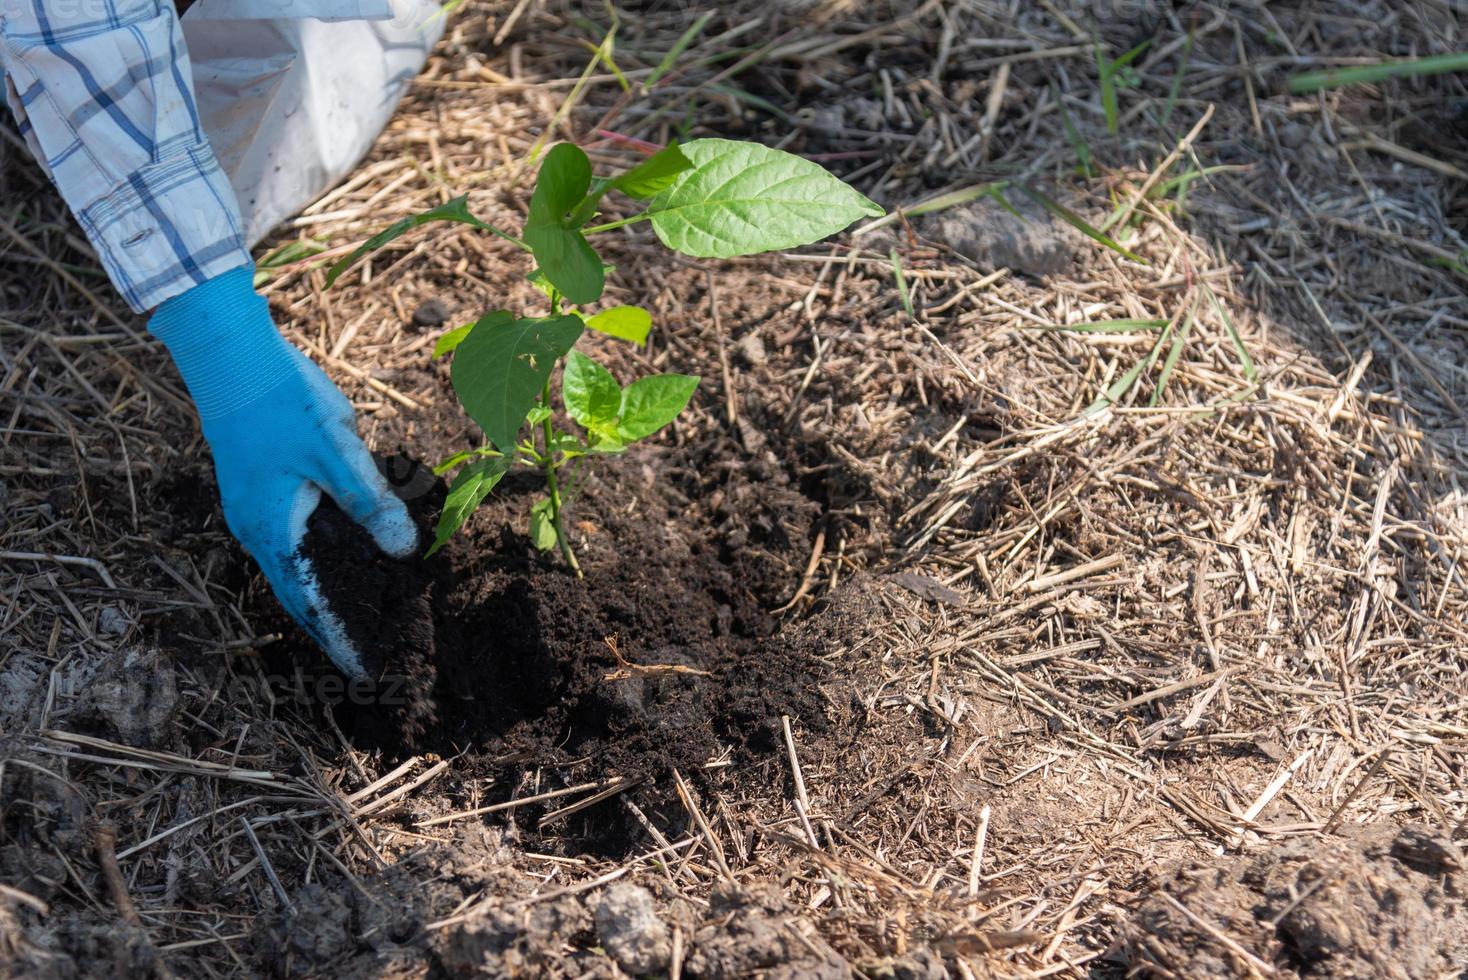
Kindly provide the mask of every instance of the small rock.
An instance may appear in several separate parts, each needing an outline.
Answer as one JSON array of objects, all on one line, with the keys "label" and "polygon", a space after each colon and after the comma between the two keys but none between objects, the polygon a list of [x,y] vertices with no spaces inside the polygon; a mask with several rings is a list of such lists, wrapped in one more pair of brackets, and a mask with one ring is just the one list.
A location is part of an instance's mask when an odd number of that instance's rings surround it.
[{"label": "small rock", "polygon": [[772,980],[850,980],[852,970],[830,947],[792,913],[775,890],[764,885],[745,888],[732,884],[719,884],[711,891],[707,923],[695,933],[687,974],[702,980],[729,980],[756,975]]},{"label": "small rock", "polygon": [[765,346],[761,337],[757,332],[752,332],[739,339],[736,345],[737,350],[740,355],[750,366],[757,367],[766,363],[768,357]]},{"label": "small rock", "polygon": [[1464,855],[1457,845],[1442,832],[1424,826],[1408,826],[1400,830],[1391,844],[1390,853],[1399,861],[1417,871],[1435,876],[1459,872],[1465,869]]},{"label": "small rock", "polygon": [[601,893],[594,912],[597,932],[603,947],[622,969],[634,975],[664,972],[671,960],[671,939],[669,929],[655,913],[652,895],[642,887],[627,883],[615,883]]},{"label": "small rock", "polygon": [[423,329],[441,326],[449,319],[450,312],[443,302],[435,298],[427,300],[418,306],[411,316],[411,322],[414,327]]},{"label": "small rock", "polygon": [[5,669],[0,672],[0,731],[13,732],[24,728],[32,713],[42,701],[45,689],[44,683],[48,675],[48,664],[40,659],[40,655],[22,653],[7,661]]},{"label": "small rock", "polygon": [[831,105],[810,110],[805,125],[813,132],[824,135],[831,136],[839,135],[845,130],[845,115],[840,105]]},{"label": "small rock", "polygon": [[101,611],[99,618],[99,626],[102,632],[109,635],[120,636],[126,633],[130,625],[129,619],[116,606],[106,606]]},{"label": "small rock", "polygon": [[1076,252],[1078,234],[1036,206],[1013,201],[1021,216],[1016,216],[992,201],[985,199],[941,212],[922,223],[923,234],[989,269],[1009,268],[1013,271],[1037,277],[1060,273],[1071,265]]},{"label": "small rock", "polygon": [[255,937],[261,951],[281,976],[297,976],[327,972],[324,968],[354,949],[350,907],[340,890],[326,888],[316,882],[301,887],[293,897],[293,909],[281,909],[266,918]]},{"label": "small rock", "polygon": [[928,948],[922,948],[900,957],[894,957],[862,966],[862,973],[874,980],[949,980],[950,974],[940,956]]},{"label": "small rock", "polygon": [[856,128],[864,129],[870,131],[881,131],[886,124],[884,104],[879,100],[862,97],[858,97],[846,105],[848,113]]},{"label": "small rock", "polygon": [[8,883],[24,892],[43,900],[50,900],[66,882],[68,874],[65,862],[51,850],[41,847],[24,847],[18,844],[0,846],[0,875]]},{"label": "small rock", "polygon": [[86,689],[90,705],[126,744],[145,747],[159,744],[164,738],[179,702],[174,666],[171,660],[159,651],[133,648],[106,661]]},{"label": "small rock", "polygon": [[1279,142],[1285,147],[1291,149],[1298,148],[1309,136],[1309,128],[1298,122],[1289,122],[1279,128],[1278,133]]},{"label": "small rock", "polygon": [[958,606],[965,605],[965,599],[963,594],[926,575],[910,572],[900,572],[891,576],[891,582],[915,594],[932,601]]}]

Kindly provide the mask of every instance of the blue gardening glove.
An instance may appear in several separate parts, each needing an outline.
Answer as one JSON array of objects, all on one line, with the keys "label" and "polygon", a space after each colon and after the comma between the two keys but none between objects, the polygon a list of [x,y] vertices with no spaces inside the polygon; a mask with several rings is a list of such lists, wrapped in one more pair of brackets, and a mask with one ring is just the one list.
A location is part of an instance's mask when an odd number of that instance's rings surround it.
[{"label": "blue gardening glove", "polygon": [[311,515],[325,491],[391,555],[402,558],[417,548],[417,531],[402,502],[393,494],[354,428],[354,411],[346,398],[314,363],[283,339],[272,322],[266,301],[253,290],[253,266],[241,266],[164,302],[150,318],[150,331],[167,346],[198,408],[202,429],[212,451],[224,514],[231,532],[260,565],[284,609],[308,631],[338,667],[350,677],[365,676],[363,656],[348,639],[341,621],[323,599],[315,570],[299,551]]}]

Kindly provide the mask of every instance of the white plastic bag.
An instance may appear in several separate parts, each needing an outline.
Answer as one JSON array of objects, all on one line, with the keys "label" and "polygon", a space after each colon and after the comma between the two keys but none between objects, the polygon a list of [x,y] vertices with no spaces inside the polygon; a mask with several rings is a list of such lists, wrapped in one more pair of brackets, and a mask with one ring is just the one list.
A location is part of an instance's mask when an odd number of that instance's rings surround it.
[{"label": "white plastic bag", "polygon": [[[260,0],[201,0],[188,9],[181,21],[193,66],[196,99],[205,131],[237,194],[248,244],[253,247],[265,234],[344,178],[369,150],[443,31],[444,15],[432,0],[392,0],[393,18],[380,20],[325,20],[298,16],[265,18],[258,15],[275,9]],[[342,0],[354,9],[361,0]],[[291,0],[279,7],[288,11]]]}]

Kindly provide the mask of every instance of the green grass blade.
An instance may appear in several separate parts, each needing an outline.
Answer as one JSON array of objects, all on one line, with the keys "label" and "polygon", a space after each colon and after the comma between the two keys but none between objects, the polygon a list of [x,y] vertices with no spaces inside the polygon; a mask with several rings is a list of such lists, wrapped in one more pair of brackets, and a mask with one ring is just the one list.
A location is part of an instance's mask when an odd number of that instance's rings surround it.
[{"label": "green grass blade", "polygon": [[896,285],[904,309],[909,318],[916,320],[914,309],[898,251],[894,247],[890,253]]},{"label": "green grass blade", "polygon": [[1194,33],[1190,30],[1184,43],[1178,70],[1170,86],[1168,95],[1160,121],[1160,126],[1165,132],[1175,109],[1189,64],[1194,41]]},{"label": "green grass blade", "polygon": [[1140,360],[1129,371],[1116,381],[1085,410],[1084,415],[1091,415],[1110,405],[1119,404],[1137,382],[1144,372],[1148,371],[1157,361],[1167,337],[1167,331],[1162,332],[1152,347],[1148,356]]},{"label": "green grass blade", "polygon": [[588,42],[583,42],[585,47],[593,51],[593,58],[599,58],[613,75],[624,92],[630,93],[633,88],[623,72],[613,59],[610,46],[605,51],[600,47],[594,47]]},{"label": "green grass blade", "polygon": [[325,239],[307,239],[289,242],[258,260],[253,282],[257,289],[272,278],[275,270],[303,260],[325,251],[329,247]]},{"label": "green grass blade", "polygon": [[1119,129],[1117,101],[1110,63],[1103,53],[1101,43],[1095,45],[1095,57],[1101,93],[1102,104],[1108,132],[1114,136],[1118,134]]},{"label": "green grass blade", "polygon": [[614,21],[608,30],[571,90],[548,124],[532,146],[525,159],[524,166],[531,167],[537,163],[546,145],[559,130],[562,123],[579,102],[589,82],[597,67],[605,58],[609,58],[614,48],[614,42],[618,24]]},{"label": "green grass blade", "polygon": [[1149,38],[1114,60],[1107,59],[1098,42],[1095,52],[1103,106],[1108,132],[1114,136],[1119,135],[1119,113],[1115,79],[1120,70],[1128,65],[1152,44]]},{"label": "green grass blade", "polygon": [[1112,238],[1087,222],[1080,216],[1047,196],[1024,185],[1018,185],[1022,191],[1051,214],[1075,228],[1083,234],[1107,248],[1126,258],[1145,265],[1146,261],[1121,245]]},{"label": "green grass blade", "polygon": [[701,33],[715,12],[711,10],[706,12],[682,33],[643,84],[644,89],[651,88],[675,66],[678,60]]},{"label": "green grass blade", "polygon": [[1193,324],[1197,305],[1196,300],[1185,316],[1180,327],[1173,333],[1172,344],[1159,375],[1152,395],[1149,401],[1149,406],[1156,406],[1182,353]]},{"label": "green grass blade", "polygon": [[1255,381],[1257,377],[1257,370],[1232,319],[1214,293],[1205,285],[1204,290],[1228,331],[1240,360],[1246,379],[1251,382]]},{"label": "green grass blade", "polygon": [[1399,77],[1415,77],[1468,70],[1468,51],[1452,54],[1303,73],[1290,77],[1289,90],[1293,93],[1300,94],[1350,85],[1377,82]]},{"label": "green grass blade", "polygon": [[1059,109],[1065,134],[1077,158],[1078,165],[1083,176],[1088,179],[1094,179],[1095,173],[1091,164],[1092,154],[1089,145],[1080,133],[1069,111],[1066,107],[1057,86],[1052,82],[1050,86],[1052,95]]},{"label": "green grass blade", "polygon": [[854,230],[851,236],[856,237],[878,229],[894,222],[903,216],[914,217],[932,213],[973,201],[992,194],[996,189],[1002,189],[1006,183],[1001,181],[975,184],[940,194],[907,208],[896,208],[886,214]]},{"label": "green grass blade", "polygon": [[1193,181],[1219,173],[1238,172],[1246,172],[1250,170],[1250,165],[1231,165],[1224,164],[1205,167],[1201,169],[1196,168],[1159,182],[1147,193],[1150,200],[1169,196],[1175,191],[1185,192]]},{"label": "green grass blade", "polygon": [[718,84],[707,85],[707,90],[713,93],[730,97],[769,114],[783,121],[788,122],[792,120],[790,114],[774,103],[760,96],[734,86]]},{"label": "green grass blade", "polygon": [[505,233],[482,221],[469,212],[467,206],[467,195],[462,195],[446,203],[400,220],[369,238],[348,255],[332,265],[328,271],[325,282],[326,287],[330,288],[340,276],[363,258],[393,241],[411,229],[431,222],[444,221],[466,224],[481,230],[487,231],[528,251],[528,246],[518,239]]}]

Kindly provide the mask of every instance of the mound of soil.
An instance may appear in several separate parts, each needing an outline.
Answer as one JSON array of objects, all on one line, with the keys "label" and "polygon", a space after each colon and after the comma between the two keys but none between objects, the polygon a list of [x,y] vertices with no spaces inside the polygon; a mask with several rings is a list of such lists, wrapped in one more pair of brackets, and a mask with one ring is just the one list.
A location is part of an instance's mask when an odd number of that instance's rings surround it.
[{"label": "mound of soil", "polygon": [[[693,780],[712,763],[776,757],[782,714],[817,731],[826,723],[824,637],[807,629],[784,636],[769,609],[790,596],[800,557],[773,563],[769,548],[788,549],[809,531],[818,506],[774,478],[758,492],[716,493],[724,533],[709,525],[657,460],[616,461],[588,473],[571,515],[585,579],[577,579],[556,556],[535,553],[521,527],[538,486],[530,475],[506,480],[462,534],[431,558],[389,559],[329,500],[313,515],[302,548],[355,645],[371,657],[372,683],[354,683],[332,709],[337,721],[358,744],[396,753],[472,754],[486,767],[530,769],[578,766],[583,777],[641,780],[640,797],[654,810],[674,800],[672,772]],[[399,457],[385,467],[422,528],[425,551],[446,491],[421,468]],[[615,844],[624,822],[605,810],[585,828],[603,844]],[[311,656],[293,641],[280,652],[298,661]]]},{"label": "mound of soil", "polygon": [[[853,971],[770,886],[716,884],[707,903],[692,903],[654,881],[654,890],[624,882],[584,895],[569,895],[543,900],[527,893],[525,878],[508,870],[512,857],[500,832],[483,827],[466,830],[449,842],[424,848],[384,871],[362,878],[354,887],[330,877],[300,888],[293,897],[293,910],[278,909],[260,919],[252,939],[271,975],[358,978],[393,976],[466,977],[599,977],[668,976],[676,960],[683,976],[711,980],[757,976],[847,980]],[[487,894],[496,896],[503,906],[453,915]],[[447,917],[451,920],[441,928],[424,929],[423,924]]]},{"label": "mound of soil", "polygon": [[1468,958],[1468,907],[1464,894],[1464,855],[1445,833],[1428,827],[1362,829],[1354,836],[1328,843],[1306,839],[1295,839],[1252,857],[1178,869],[1162,882],[1125,923],[1113,958],[1128,967],[1127,976],[1207,978],[1249,976],[1356,978],[1394,977],[1420,980],[1458,976]]}]

